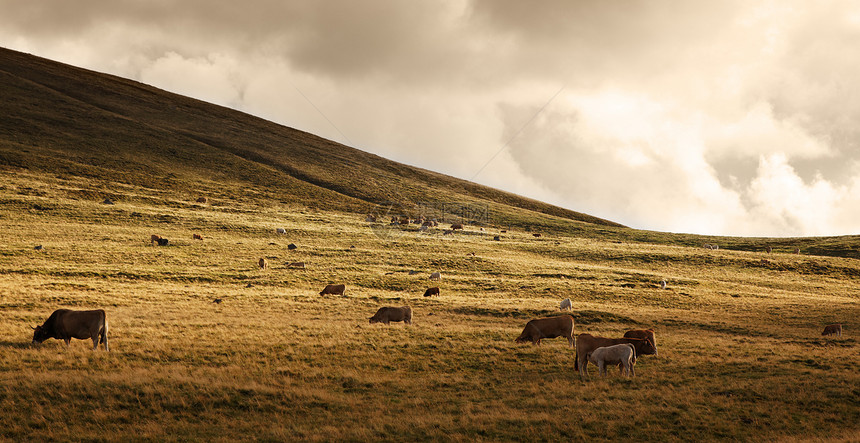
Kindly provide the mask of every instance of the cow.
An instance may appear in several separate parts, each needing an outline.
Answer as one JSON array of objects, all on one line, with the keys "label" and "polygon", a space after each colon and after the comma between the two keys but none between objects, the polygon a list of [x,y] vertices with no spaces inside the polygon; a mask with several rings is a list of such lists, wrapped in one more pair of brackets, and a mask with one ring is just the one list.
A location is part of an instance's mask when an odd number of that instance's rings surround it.
[{"label": "cow", "polygon": [[657,355],[657,350],[655,345],[650,340],[634,338],[621,338],[613,339],[595,336],[585,333],[577,336],[576,341],[577,345],[576,350],[576,359],[574,362],[574,370],[578,370],[581,376],[587,377],[587,371],[588,355],[597,348],[619,344],[628,343],[633,344],[635,352],[634,359],[641,355]]},{"label": "cow", "polygon": [[431,273],[429,278],[430,280],[439,281],[441,280],[441,273],[439,272],[435,272]]},{"label": "cow", "polygon": [[572,304],[570,298],[565,298],[567,299],[562,300],[559,307],[560,310],[571,310],[572,308]]},{"label": "cow", "polygon": [[286,234],[286,232],[285,228],[284,228],[278,227],[280,228],[276,228],[276,233],[279,234]]},{"label": "cow", "polygon": [[289,262],[291,263],[287,263],[288,268],[305,269],[306,267],[305,262]]},{"label": "cow", "polygon": [[268,266],[268,260],[267,262],[266,258],[260,258],[258,262],[260,269],[266,269]]},{"label": "cow", "polygon": [[453,223],[450,228],[452,231],[455,230],[463,230],[464,228],[462,224],[458,223]]},{"label": "cow", "polygon": [[163,238],[163,237],[159,239],[158,240],[157,242],[158,246],[168,246],[169,241],[167,238]]},{"label": "cow", "polygon": [[600,376],[608,374],[606,370],[607,365],[620,365],[622,374],[631,377],[635,376],[634,368],[635,362],[634,358],[635,352],[634,345],[629,343],[623,343],[623,344],[601,347],[594,350],[588,355],[588,361],[598,366]]},{"label": "cow", "polygon": [[656,350],[657,346],[656,341],[654,330],[649,328],[650,329],[630,330],[626,331],[623,336],[625,338],[636,338],[641,339],[650,340]]},{"label": "cow", "polygon": [[665,290],[667,287],[667,282],[665,280],[661,280],[660,284],[660,288]]},{"label": "cow", "polygon": [[159,242],[162,238],[161,236],[154,234],[152,234],[151,237],[151,242],[153,246],[159,243]]},{"label": "cow", "polygon": [[369,324],[380,323],[387,325],[391,322],[398,322],[402,321],[406,324],[412,324],[412,311],[410,306],[404,306],[400,307],[381,307],[373,316],[369,318]]},{"label": "cow", "polygon": [[435,296],[439,296],[440,295],[440,291],[439,287],[432,287],[427,289],[423,295],[425,297]]},{"label": "cow", "polygon": [[195,201],[198,203],[202,203],[204,204],[208,203],[208,198],[206,197],[200,197]]},{"label": "cow", "polygon": [[515,339],[516,343],[530,342],[539,346],[542,339],[547,338],[565,337],[568,340],[570,349],[574,347],[574,318],[570,315],[563,315],[559,316],[530,320],[519,337]]},{"label": "cow", "polygon": [[293,250],[297,249],[297,245],[290,243],[288,246],[288,250]]},{"label": "cow", "polygon": [[533,233],[532,235],[534,236],[532,237],[539,238],[542,236],[540,233]]},{"label": "cow", "polygon": [[772,253],[773,250],[771,246],[767,246],[765,249],[765,252],[769,254]]},{"label": "cow", "polygon": [[367,222],[375,223],[377,220],[376,216],[372,215],[373,214],[368,214],[365,219],[366,223]]},{"label": "cow", "polygon": [[497,235],[495,236],[494,237],[494,241],[500,241],[501,239],[502,238],[498,235]]},{"label": "cow", "polygon": [[828,335],[836,335],[841,337],[842,332],[842,328],[841,324],[831,324],[833,325],[829,325],[825,326],[824,330],[821,335],[823,336]]},{"label": "cow", "polygon": [[345,284],[328,284],[319,294],[320,296],[327,295],[344,295],[345,289]]},{"label": "cow", "polygon": [[67,347],[72,338],[81,339],[91,338],[93,342],[93,350],[97,349],[99,344],[104,344],[105,350],[109,352],[108,337],[108,323],[106,319],[105,311],[100,309],[83,311],[75,311],[67,309],[56,309],[43,325],[34,327],[33,344],[38,344],[50,338],[65,340]]},{"label": "cow", "polygon": [[203,240],[203,239],[202,235],[195,233],[193,235],[193,239],[199,240]]}]

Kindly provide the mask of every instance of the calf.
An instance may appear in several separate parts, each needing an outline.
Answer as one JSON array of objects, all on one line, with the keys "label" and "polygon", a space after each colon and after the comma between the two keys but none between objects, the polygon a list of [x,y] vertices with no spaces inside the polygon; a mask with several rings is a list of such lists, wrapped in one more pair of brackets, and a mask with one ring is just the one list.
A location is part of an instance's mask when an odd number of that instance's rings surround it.
[{"label": "calf", "polygon": [[432,287],[427,289],[423,295],[425,297],[435,296],[439,296],[440,295],[440,291],[439,287]]},{"label": "calf", "polygon": [[412,324],[412,311],[410,306],[403,306],[401,307],[381,307],[369,320],[369,324],[380,323],[387,325],[391,322],[398,322],[402,321],[406,324]]},{"label": "calf", "polygon": [[345,289],[345,284],[328,284],[319,294],[320,296],[327,295],[344,295]]},{"label": "calf", "polygon": [[572,316],[568,315],[559,316],[530,320],[526,325],[522,333],[514,342],[519,343],[530,342],[539,346],[542,339],[547,338],[566,337],[569,343],[569,347],[574,348],[574,320]]},{"label": "calf", "polygon": [[576,350],[576,359],[574,363],[574,370],[578,370],[581,376],[587,377],[587,373],[588,355],[596,349],[602,347],[628,343],[633,345],[635,352],[633,357],[634,359],[641,355],[657,355],[657,350],[655,345],[649,339],[629,338],[620,338],[614,339],[595,336],[588,334],[580,334],[576,340],[577,345]]},{"label": "calf", "polygon": [[825,326],[824,330],[821,335],[823,336],[828,335],[836,335],[841,337],[842,332],[842,328],[841,324],[831,324],[833,325],[829,325]]},{"label": "calf", "polygon": [[606,375],[606,369],[607,365],[618,365],[622,366],[622,374],[630,377],[635,376],[634,368],[635,362],[634,358],[635,352],[634,345],[627,343],[597,348],[588,355],[588,360],[598,366],[600,375]]},{"label": "calf", "polygon": [[430,280],[439,281],[441,280],[441,273],[439,272],[435,272],[431,273],[429,278]]},{"label": "calf", "polygon": [[33,343],[38,345],[49,338],[62,339],[68,347],[71,338],[82,339],[92,338],[93,350],[97,349],[99,344],[103,343],[106,351],[109,351],[107,334],[108,326],[104,310],[75,311],[67,309],[58,309],[53,312],[43,325],[34,328]]}]

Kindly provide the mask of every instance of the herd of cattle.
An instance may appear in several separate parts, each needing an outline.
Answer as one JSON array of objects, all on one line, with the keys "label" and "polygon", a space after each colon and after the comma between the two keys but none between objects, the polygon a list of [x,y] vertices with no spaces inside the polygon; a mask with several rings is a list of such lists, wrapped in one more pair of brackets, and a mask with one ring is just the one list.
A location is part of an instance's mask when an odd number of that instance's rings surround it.
[{"label": "herd of cattle", "polygon": [[[520,335],[515,339],[516,343],[530,343],[540,346],[541,340],[562,337],[567,338],[570,349],[575,349],[574,369],[583,377],[587,377],[587,366],[589,361],[598,367],[599,374],[606,375],[608,366],[618,366],[622,374],[631,377],[635,375],[634,366],[638,357],[644,355],[658,355],[654,329],[627,330],[621,338],[606,338],[585,333],[574,335],[574,317],[569,314],[529,320]],[[94,351],[101,343],[108,352],[108,324],[104,309],[77,311],[66,309],[56,309],[42,325],[34,327],[33,343],[38,344],[50,338],[62,340],[68,345],[72,339],[92,339]],[[393,307],[383,306],[369,319],[370,324],[379,323],[403,322],[411,325],[413,317],[412,307],[408,306]],[[327,284],[318,295],[344,295],[345,284]],[[825,326],[822,336],[831,335],[842,336],[842,324],[834,324]],[[157,235],[151,235],[152,245],[167,246],[169,240]],[[440,296],[440,287],[430,287],[424,292],[423,297]],[[405,223],[416,223],[436,227],[436,221],[420,219],[416,221],[406,219]],[[559,310],[572,310],[572,304],[568,297],[559,304]],[[441,280],[441,272],[432,272],[429,278],[435,281]],[[266,258],[259,258],[260,269],[265,269],[269,266]],[[304,262],[295,262],[287,266],[304,268]],[[450,230],[463,229],[462,225],[454,224]],[[193,234],[193,239],[202,240],[202,235]],[[404,223],[401,219],[393,218],[392,223]],[[717,245],[704,245],[709,249],[718,249]],[[277,233],[287,233],[284,229],[278,228]],[[368,216],[368,221],[377,221],[372,216]],[[202,203],[206,203],[205,197],[197,200]],[[661,284],[665,289],[665,280]]]}]

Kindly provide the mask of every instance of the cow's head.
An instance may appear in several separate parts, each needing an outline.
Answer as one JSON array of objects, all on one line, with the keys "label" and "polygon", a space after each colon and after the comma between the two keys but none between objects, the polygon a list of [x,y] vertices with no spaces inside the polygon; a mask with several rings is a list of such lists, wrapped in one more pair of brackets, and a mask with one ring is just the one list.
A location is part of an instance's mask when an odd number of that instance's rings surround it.
[{"label": "cow's head", "polygon": [[653,341],[649,338],[642,341],[644,342],[642,346],[641,353],[643,355],[658,355],[657,348]]},{"label": "cow's head", "polygon": [[39,344],[44,341],[51,337],[48,331],[40,326],[36,326],[34,329],[33,341],[31,342],[34,344]]}]

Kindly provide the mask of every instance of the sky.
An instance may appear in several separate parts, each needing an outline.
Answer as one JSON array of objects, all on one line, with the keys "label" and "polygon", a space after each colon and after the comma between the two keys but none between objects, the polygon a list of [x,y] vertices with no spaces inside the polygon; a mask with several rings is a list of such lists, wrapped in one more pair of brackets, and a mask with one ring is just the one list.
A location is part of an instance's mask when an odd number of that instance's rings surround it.
[{"label": "sky", "polygon": [[860,234],[860,3],[852,1],[676,0],[579,1],[461,0],[442,1],[120,0],[0,0],[0,46],[144,82],[153,86],[230,107],[395,160],[498,188],[641,229],[719,235],[781,237]]}]

